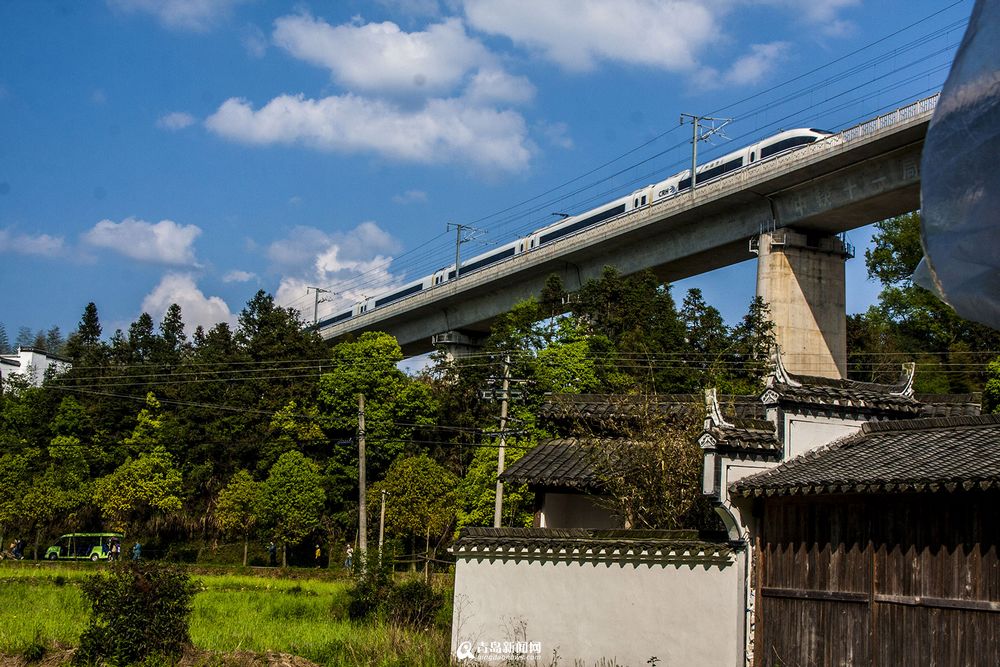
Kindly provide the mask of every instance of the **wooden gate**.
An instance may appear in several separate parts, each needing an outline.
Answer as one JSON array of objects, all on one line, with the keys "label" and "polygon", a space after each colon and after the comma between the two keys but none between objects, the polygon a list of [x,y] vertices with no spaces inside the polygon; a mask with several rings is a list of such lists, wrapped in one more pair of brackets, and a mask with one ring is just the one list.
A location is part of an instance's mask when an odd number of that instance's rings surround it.
[{"label": "wooden gate", "polygon": [[1000,563],[997,552],[1000,529],[1000,495],[996,492],[947,492],[930,493],[793,497],[770,498],[763,501],[762,528],[755,540],[756,619],[754,641],[754,665],[956,665],[997,665],[1000,661]]}]

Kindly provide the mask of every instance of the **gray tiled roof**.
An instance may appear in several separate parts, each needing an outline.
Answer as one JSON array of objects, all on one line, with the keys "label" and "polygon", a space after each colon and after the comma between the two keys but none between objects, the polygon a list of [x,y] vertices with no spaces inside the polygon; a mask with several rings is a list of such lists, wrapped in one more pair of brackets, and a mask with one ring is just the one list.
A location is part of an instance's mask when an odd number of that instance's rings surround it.
[{"label": "gray tiled roof", "polygon": [[[641,417],[649,410],[667,417],[680,418],[700,418],[704,410],[704,398],[702,394],[620,395],[600,394],[553,394],[539,408],[539,416],[550,420],[569,419],[581,421]],[[763,419],[764,408],[757,396],[721,395],[719,401],[726,411],[740,418]]]},{"label": "gray tiled roof", "polygon": [[600,486],[600,479],[596,467],[596,452],[598,447],[613,447],[625,445],[628,441],[619,439],[598,439],[561,438],[544,441],[527,452],[500,475],[500,480],[505,483],[524,484],[552,487],[564,487],[579,490],[593,490]]},{"label": "gray tiled roof", "polygon": [[781,449],[773,423],[767,420],[749,419],[733,419],[731,424],[722,426],[714,425],[706,429],[705,433],[710,434],[716,443],[715,447],[719,450],[769,452],[780,453]]},{"label": "gray tiled roof", "polygon": [[467,527],[463,529],[451,548],[452,553],[458,554],[471,552],[502,553],[520,552],[527,553],[562,552],[566,553],[590,551],[607,553],[637,551],[699,554],[713,556],[728,556],[733,550],[723,534],[704,533],[694,530],[607,530],[585,529],[503,528]]},{"label": "gray tiled roof", "polygon": [[776,378],[767,388],[777,394],[779,403],[874,410],[902,417],[921,415],[922,406],[910,393],[906,392],[906,382],[902,379],[899,384],[891,385],[821,377],[789,375],[792,382],[784,382]]},{"label": "gray tiled roof", "polygon": [[958,394],[919,394],[914,394],[914,398],[921,403],[921,416],[928,417],[976,416],[981,414],[981,405],[982,397],[980,393]]},{"label": "gray tiled roof", "polygon": [[730,486],[730,493],[738,496],[869,492],[927,491],[1000,487],[1000,415],[987,415],[874,422],[864,424],[860,432],[798,457],[767,471],[739,480]]}]

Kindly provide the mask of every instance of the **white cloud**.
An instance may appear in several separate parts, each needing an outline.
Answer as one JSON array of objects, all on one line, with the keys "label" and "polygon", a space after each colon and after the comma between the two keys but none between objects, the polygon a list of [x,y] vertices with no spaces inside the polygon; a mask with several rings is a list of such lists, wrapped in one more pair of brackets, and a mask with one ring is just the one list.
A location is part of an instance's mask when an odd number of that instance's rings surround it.
[{"label": "white cloud", "polygon": [[826,34],[835,36],[843,33],[845,28],[849,28],[853,24],[840,18],[840,13],[847,8],[862,6],[861,0],[753,0],[752,4],[761,4],[786,8],[794,16],[809,24],[817,26]]},{"label": "white cloud", "polygon": [[257,275],[255,273],[241,270],[232,270],[225,274],[222,279],[224,283],[236,283],[249,282],[257,279]]},{"label": "white cloud", "polygon": [[162,116],[157,120],[156,125],[160,128],[174,131],[186,128],[194,124],[197,120],[191,114],[184,112],[171,112]]},{"label": "white cloud", "polygon": [[464,0],[466,16],[471,26],[484,32],[506,36],[516,43],[539,52],[568,70],[585,71],[594,68],[599,61],[611,61],[650,66],[674,72],[690,71],[695,63],[695,54],[718,37],[720,29],[714,18],[715,10],[706,3],[688,0],[533,0]]},{"label": "white cloud", "polygon": [[757,84],[768,76],[785,56],[789,50],[790,44],[786,42],[775,42],[767,44],[751,44],[750,52],[736,60],[724,76],[724,81],[729,84],[740,85],[750,85]]},{"label": "white cloud", "polygon": [[469,71],[492,61],[491,55],[483,45],[468,36],[461,21],[455,18],[430,26],[423,32],[404,32],[393,22],[334,26],[308,15],[284,16],[276,20],[273,38],[276,44],[298,58],[329,69],[334,80],[352,90],[395,95],[430,95],[446,93],[456,87]]},{"label": "white cloud", "polygon": [[210,131],[230,140],[257,145],[296,144],[319,150],[352,153],[368,152],[403,161],[423,163],[469,163],[488,170],[514,172],[527,167],[532,151],[523,116],[515,112],[474,107],[458,99],[432,99],[421,110],[405,110],[385,102],[349,95],[328,97],[316,100],[298,96],[281,95],[257,111],[245,100],[229,98],[205,122]]},{"label": "white cloud", "polygon": [[229,15],[233,8],[248,0],[107,0],[108,6],[129,13],[139,12],[153,15],[165,28],[203,32],[208,30],[220,20]]},{"label": "white cloud", "polygon": [[526,77],[514,76],[502,70],[493,68],[480,69],[472,78],[467,88],[464,96],[468,101],[479,104],[508,103],[523,104],[529,102],[534,98],[536,91],[535,87]]},{"label": "white cloud", "polygon": [[307,295],[307,286],[332,286],[332,292],[323,295],[325,300],[320,304],[319,317],[344,310],[357,301],[403,282],[403,277],[391,273],[392,254],[401,250],[399,242],[373,222],[365,222],[344,233],[329,234],[311,227],[296,227],[287,238],[271,243],[267,253],[273,269],[283,274],[275,295],[276,301],[283,305],[298,308],[307,319],[311,319],[314,301],[312,296]]},{"label": "white cloud", "polygon": [[136,260],[166,264],[189,265],[194,264],[195,260],[193,245],[195,238],[200,235],[202,230],[194,225],[180,225],[170,220],[163,220],[157,223],[152,223],[130,217],[119,223],[106,219],[99,222],[90,230],[83,235],[83,240],[90,245],[109,249]]},{"label": "white cloud", "polygon": [[262,58],[266,53],[268,46],[268,39],[264,32],[257,26],[250,24],[244,30],[241,42],[249,56],[256,58]]},{"label": "white cloud", "polygon": [[546,139],[549,143],[560,148],[567,149],[573,148],[574,144],[569,132],[569,128],[567,124],[562,122],[547,123],[543,122],[536,123],[536,128]]},{"label": "white cloud", "polygon": [[393,203],[400,204],[425,203],[429,200],[426,192],[419,190],[408,190],[401,194],[394,195],[392,198]]},{"label": "white cloud", "polygon": [[0,253],[6,252],[47,257],[58,257],[64,255],[66,249],[63,237],[58,237],[47,234],[15,234],[9,229],[0,229]]},{"label": "white cloud", "polygon": [[222,321],[235,326],[237,317],[231,313],[228,306],[222,298],[215,296],[207,298],[198,287],[193,277],[188,274],[169,273],[163,277],[158,285],[144,298],[141,308],[152,316],[155,322],[161,320],[169,306],[175,303],[180,306],[186,331],[190,333],[199,325],[208,330]]}]

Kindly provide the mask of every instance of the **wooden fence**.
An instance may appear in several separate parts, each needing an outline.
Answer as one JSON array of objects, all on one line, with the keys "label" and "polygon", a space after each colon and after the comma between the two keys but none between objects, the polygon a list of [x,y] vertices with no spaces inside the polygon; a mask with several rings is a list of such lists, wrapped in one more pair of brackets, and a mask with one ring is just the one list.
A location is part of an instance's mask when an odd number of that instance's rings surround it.
[{"label": "wooden fence", "polygon": [[761,531],[757,537],[754,573],[756,596],[754,665],[996,665],[1000,660],[1000,563],[997,546],[1000,535],[1000,492],[942,491],[935,493],[776,498],[764,499]]}]

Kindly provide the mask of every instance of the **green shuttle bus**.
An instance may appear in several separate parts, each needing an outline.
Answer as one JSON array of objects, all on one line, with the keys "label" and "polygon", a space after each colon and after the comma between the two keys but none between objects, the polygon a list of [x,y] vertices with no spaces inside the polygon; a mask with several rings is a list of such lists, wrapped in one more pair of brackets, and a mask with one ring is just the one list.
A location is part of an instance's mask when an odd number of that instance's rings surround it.
[{"label": "green shuttle bus", "polygon": [[45,554],[46,560],[71,559],[88,559],[94,562],[107,559],[111,550],[111,539],[117,537],[120,544],[124,538],[123,533],[105,532],[100,533],[73,533],[60,536],[56,543],[48,548]]}]

